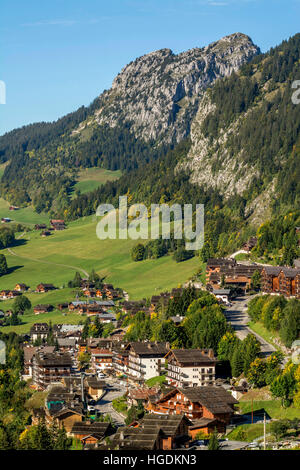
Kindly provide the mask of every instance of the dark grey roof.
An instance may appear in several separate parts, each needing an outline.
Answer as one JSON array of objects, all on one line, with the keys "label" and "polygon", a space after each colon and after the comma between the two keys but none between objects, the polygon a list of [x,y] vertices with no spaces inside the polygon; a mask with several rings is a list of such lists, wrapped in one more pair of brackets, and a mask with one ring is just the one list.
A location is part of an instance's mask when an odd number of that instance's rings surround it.
[{"label": "dark grey roof", "polygon": [[131,345],[131,350],[133,350],[136,354],[145,356],[146,355],[159,355],[163,356],[166,355],[169,349],[167,346],[167,343],[142,342],[132,342]]},{"label": "dark grey roof", "polygon": [[87,380],[88,386],[93,388],[96,389],[103,389],[105,386],[106,385],[104,381],[98,380],[97,378],[93,377],[88,377]]},{"label": "dark grey roof", "polygon": [[203,406],[209,410],[214,413],[232,412],[232,408],[229,405],[237,404],[238,402],[231,394],[221,387],[206,386],[202,387],[191,387],[183,389],[178,389],[181,393],[187,397],[191,402],[199,402]]},{"label": "dark grey roof", "polygon": [[200,419],[192,421],[192,425],[188,427],[190,428],[188,429],[195,429],[205,427],[208,425],[212,425],[212,424],[217,422],[217,420],[215,419],[204,418],[200,418]]},{"label": "dark grey roof", "polygon": [[39,352],[35,354],[35,358],[38,364],[44,366],[56,366],[71,367],[72,363],[72,359],[69,353],[47,353]]},{"label": "dark grey roof", "polygon": [[208,352],[205,354],[206,351],[198,349],[174,349],[170,351],[169,355],[173,354],[178,362],[182,364],[186,363],[188,364],[197,362],[201,363],[202,362],[208,363],[207,362],[215,363],[216,362],[216,358],[208,356]]},{"label": "dark grey roof", "polygon": [[95,422],[91,423],[83,422],[78,422],[73,425],[71,432],[73,434],[88,434],[86,435],[96,434],[101,436],[105,436],[110,427],[111,426],[109,422]]},{"label": "dark grey roof", "polygon": [[166,436],[174,436],[183,419],[188,419],[180,415],[153,414],[146,414],[142,420],[142,426],[144,430],[148,430],[149,432],[156,427],[161,429]]}]

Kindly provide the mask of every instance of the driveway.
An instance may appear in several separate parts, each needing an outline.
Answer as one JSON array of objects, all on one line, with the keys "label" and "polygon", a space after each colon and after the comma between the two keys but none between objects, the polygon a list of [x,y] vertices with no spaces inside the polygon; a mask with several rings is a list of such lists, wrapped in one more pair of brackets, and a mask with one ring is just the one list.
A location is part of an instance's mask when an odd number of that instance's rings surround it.
[{"label": "driveway", "polygon": [[118,427],[124,425],[124,417],[120,413],[116,412],[112,406],[112,400],[121,396],[126,392],[126,387],[123,386],[116,382],[110,380],[107,382],[108,386],[107,390],[104,395],[94,408],[98,409],[102,413],[111,415],[114,422]]}]

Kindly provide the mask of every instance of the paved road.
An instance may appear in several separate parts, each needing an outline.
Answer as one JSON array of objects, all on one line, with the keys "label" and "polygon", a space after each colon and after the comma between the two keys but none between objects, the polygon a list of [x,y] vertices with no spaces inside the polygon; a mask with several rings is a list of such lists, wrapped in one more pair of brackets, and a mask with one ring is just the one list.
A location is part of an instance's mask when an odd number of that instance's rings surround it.
[{"label": "paved road", "polygon": [[94,408],[98,409],[102,413],[106,414],[110,414],[112,416],[113,420],[118,427],[124,425],[124,419],[122,415],[115,411],[112,405],[112,400],[123,395],[127,389],[118,383],[110,381],[108,383],[109,387],[107,391],[103,397]]},{"label": "paved road", "polygon": [[250,333],[255,335],[261,344],[261,351],[264,356],[267,356],[273,353],[276,349],[275,347],[267,342],[259,335],[252,330],[247,326],[249,319],[247,312],[247,303],[254,297],[240,297],[235,300],[232,304],[232,306],[227,308],[225,312],[226,319],[229,321],[236,332],[237,336],[242,340]]}]

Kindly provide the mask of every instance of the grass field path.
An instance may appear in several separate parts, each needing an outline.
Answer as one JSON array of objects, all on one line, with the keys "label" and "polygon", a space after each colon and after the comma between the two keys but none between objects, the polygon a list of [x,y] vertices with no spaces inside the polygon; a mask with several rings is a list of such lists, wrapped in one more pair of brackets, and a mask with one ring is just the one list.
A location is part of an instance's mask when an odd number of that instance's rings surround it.
[{"label": "grass field path", "polygon": [[46,264],[52,265],[60,267],[64,267],[68,268],[73,269],[82,273],[88,278],[89,276],[88,272],[81,268],[75,266],[64,264],[57,263],[43,260],[37,259],[30,257],[21,256],[14,252],[12,249],[8,248],[7,247],[7,251],[12,255],[16,257],[21,259],[25,259],[36,262]]}]

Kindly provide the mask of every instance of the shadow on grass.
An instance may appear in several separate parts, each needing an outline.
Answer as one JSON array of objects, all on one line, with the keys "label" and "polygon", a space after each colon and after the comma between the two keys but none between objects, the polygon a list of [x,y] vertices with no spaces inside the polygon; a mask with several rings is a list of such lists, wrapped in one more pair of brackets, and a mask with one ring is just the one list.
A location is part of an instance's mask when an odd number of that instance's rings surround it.
[{"label": "shadow on grass", "polygon": [[24,267],[24,265],[14,265],[16,266],[12,266],[8,267],[7,273],[5,274],[10,274],[19,269]]},{"label": "shadow on grass", "polygon": [[24,246],[27,242],[27,240],[22,238],[18,239],[15,239],[14,243],[10,246],[7,248],[12,248],[20,246]]},{"label": "shadow on grass", "polygon": [[[264,418],[264,413],[266,416],[266,421],[270,421],[271,419],[270,415],[267,412],[264,408],[260,408],[262,409],[254,410],[253,413],[253,424],[261,422],[263,422]],[[252,422],[252,414],[251,412],[247,412],[240,416],[236,416],[234,420],[236,424],[251,424]]]}]

